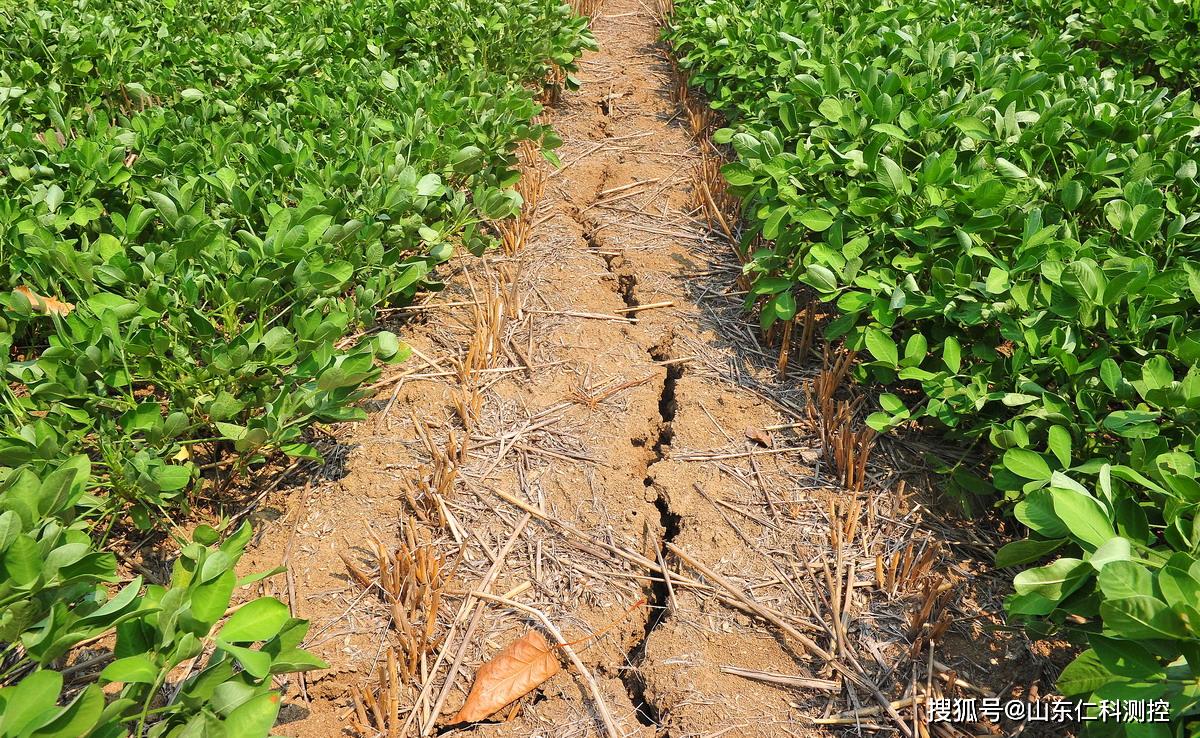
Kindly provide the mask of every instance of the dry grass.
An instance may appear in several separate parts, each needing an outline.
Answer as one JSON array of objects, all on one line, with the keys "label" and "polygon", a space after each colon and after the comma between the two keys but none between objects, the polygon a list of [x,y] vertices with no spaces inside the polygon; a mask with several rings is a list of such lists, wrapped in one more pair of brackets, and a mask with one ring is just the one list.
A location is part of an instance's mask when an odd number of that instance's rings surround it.
[{"label": "dry grass", "polygon": [[386,659],[378,666],[377,681],[373,688],[354,688],[351,693],[358,724],[353,726],[361,735],[401,735],[400,707],[410,702],[414,687],[423,684],[428,675],[427,658],[442,646],[446,635],[438,620],[446,586],[453,577],[458,563],[457,554],[451,559],[429,540],[429,532],[410,517],[403,527],[404,536],[399,546],[391,551],[376,537],[371,536],[375,554],[375,571],[369,575],[343,553],[342,558],[352,578],[366,589],[377,589],[389,609],[393,640],[386,653]]},{"label": "dry grass", "polygon": [[503,253],[512,257],[523,248],[531,231],[535,214],[543,193],[546,181],[545,171],[536,165],[541,153],[535,143],[524,141],[518,153],[522,175],[515,189],[521,196],[524,204],[520,213],[513,217],[492,224],[499,234]]},{"label": "dry grass", "polygon": [[875,444],[877,432],[856,422],[865,398],[861,395],[850,399],[840,399],[836,395],[847,379],[856,357],[855,352],[835,351],[827,346],[823,355],[824,363],[816,376],[806,382],[805,389],[808,401],[806,407],[809,421],[817,430],[824,456],[836,468],[841,485],[851,491],[862,492],[866,479],[866,468]]},{"label": "dry grass", "polygon": [[600,10],[603,5],[603,0],[570,0],[570,5],[577,16],[584,16],[593,19],[598,15]]}]

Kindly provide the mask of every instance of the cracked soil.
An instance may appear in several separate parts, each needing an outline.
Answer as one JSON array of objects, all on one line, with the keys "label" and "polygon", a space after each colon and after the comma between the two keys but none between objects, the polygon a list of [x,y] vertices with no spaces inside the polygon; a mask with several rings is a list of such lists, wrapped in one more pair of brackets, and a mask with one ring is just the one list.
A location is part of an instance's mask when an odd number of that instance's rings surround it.
[{"label": "cracked soil", "polygon": [[[432,471],[431,450],[468,443],[443,507],[455,523],[444,530],[422,523],[418,536],[461,560],[432,631],[445,634],[460,603],[510,538],[522,513],[499,494],[523,501],[557,523],[535,517],[522,529],[489,590],[509,593],[545,613],[570,640],[605,632],[576,646],[625,736],[804,736],[837,734],[843,727],[814,724],[838,694],[746,678],[728,669],[829,679],[837,675],[768,623],[714,596],[714,588],[683,586],[613,556],[606,546],[625,549],[701,581],[667,546],[684,551],[818,639],[812,603],[833,599],[816,563],[829,544],[829,511],[852,496],[821,473],[817,441],[795,431],[799,378],[784,380],[778,401],[762,388],[774,386],[773,356],[744,349],[750,330],[738,315],[737,266],[727,244],[715,243],[691,205],[690,173],[700,153],[671,95],[674,83],[653,15],[640,0],[608,0],[593,27],[601,49],[582,60],[579,92],[566,93],[547,115],[564,141],[557,170],[542,162],[546,180],[529,240],[518,253],[459,257],[446,272],[446,287],[396,330],[419,352],[382,382],[369,421],[337,429],[346,460],[342,477],[275,494],[259,514],[262,537],[242,566],[250,572],[287,564],[290,574],[263,583],[313,623],[306,645],[333,667],[291,683],[276,734],[309,738],[343,735],[354,714],[349,690],[371,684],[396,631],[387,607],[348,576],[343,554],[369,571],[376,539],[386,548],[402,543],[412,510],[401,490]],[[516,707],[470,729],[480,736],[580,736],[600,734],[590,693],[569,665]],[[477,666],[532,626],[522,613],[488,604],[442,711],[443,718],[460,708]],[[865,616],[874,601],[852,585],[844,600],[864,616],[846,616],[846,625],[866,659],[887,661],[908,648],[902,622]],[[491,364],[474,374],[472,426],[464,428],[462,403],[471,404],[457,368],[479,334],[479,305],[498,303],[501,325],[488,335]],[[865,561],[917,528],[903,500],[877,489],[879,512],[901,521],[862,526]],[[975,676],[996,685],[1027,671],[1036,658],[1022,642],[972,650],[964,659],[993,673]],[[429,652],[419,669],[442,686],[446,669]],[[417,721],[452,734],[429,710],[429,699],[418,702]],[[837,709],[870,706],[870,695],[850,688]],[[752,443],[745,431],[773,428],[773,448]],[[850,578],[870,581],[874,568],[849,566]],[[405,688],[401,718],[418,693],[419,684]],[[563,523],[587,535],[591,544],[563,534]],[[446,646],[458,650],[461,625]],[[973,576],[967,561],[953,577]]]}]

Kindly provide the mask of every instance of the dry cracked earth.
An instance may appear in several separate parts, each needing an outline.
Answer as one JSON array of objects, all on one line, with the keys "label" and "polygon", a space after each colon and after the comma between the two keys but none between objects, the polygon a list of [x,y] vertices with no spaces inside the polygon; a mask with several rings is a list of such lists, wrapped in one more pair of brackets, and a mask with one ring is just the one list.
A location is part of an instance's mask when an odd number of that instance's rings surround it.
[{"label": "dry cracked earth", "polygon": [[[288,573],[261,584],[313,622],[306,644],[332,668],[288,680],[278,736],[475,734],[481,736],[704,736],[929,735],[916,706],[926,694],[1027,694],[1048,688],[1055,667],[1034,646],[996,626],[1001,590],[988,574],[984,534],[946,525],[905,487],[915,450],[899,441],[877,444],[864,490],[851,492],[837,482],[805,404],[804,384],[819,373],[820,358],[798,357],[786,378],[776,372],[777,348],[764,348],[742,310],[738,263],[729,245],[711,233],[694,205],[692,176],[701,152],[674,97],[675,79],[652,12],[640,0],[608,0],[593,25],[600,49],[582,59],[579,92],[565,93],[546,113],[563,139],[560,167],[530,164],[544,183],[520,249],[457,258],[445,272],[446,288],[394,317],[415,355],[381,380],[366,422],[334,429],[327,465],[304,486],[274,492],[256,514],[261,537],[242,565],[250,572],[286,564]],[[597,691],[571,663],[512,707],[471,726],[452,723],[479,666],[540,622],[529,611],[466,595],[481,589],[538,610],[572,642]],[[397,606],[379,564],[381,555],[390,572],[414,556],[432,585]],[[389,651],[400,664],[394,691],[378,690],[380,672],[389,673]]]}]

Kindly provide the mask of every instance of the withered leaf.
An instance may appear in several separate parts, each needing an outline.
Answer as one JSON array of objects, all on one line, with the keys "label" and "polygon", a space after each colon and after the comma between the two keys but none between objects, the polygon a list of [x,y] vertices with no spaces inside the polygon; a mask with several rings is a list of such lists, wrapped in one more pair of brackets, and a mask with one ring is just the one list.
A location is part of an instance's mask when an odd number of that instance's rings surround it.
[{"label": "withered leaf", "polygon": [[773,438],[771,434],[765,430],[753,427],[746,427],[745,432],[746,438],[766,448],[773,448]]},{"label": "withered leaf", "polygon": [[13,291],[22,295],[30,302],[33,309],[44,314],[55,314],[64,317],[70,314],[75,308],[74,304],[62,301],[54,297],[41,296],[24,286],[17,286]]},{"label": "withered leaf", "polygon": [[463,706],[452,719],[451,723],[474,722],[484,719],[528,693],[556,674],[561,669],[557,656],[539,631],[531,631],[523,637],[511,643],[478,670],[474,683]]}]

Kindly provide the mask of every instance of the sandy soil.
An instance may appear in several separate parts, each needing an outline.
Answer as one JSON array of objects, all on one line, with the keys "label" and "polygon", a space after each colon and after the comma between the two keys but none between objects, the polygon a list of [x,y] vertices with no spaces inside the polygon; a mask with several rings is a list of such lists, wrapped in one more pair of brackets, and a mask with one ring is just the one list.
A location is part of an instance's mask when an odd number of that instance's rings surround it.
[{"label": "sandy soil", "polygon": [[[593,26],[601,49],[582,60],[580,92],[566,93],[547,115],[564,140],[559,170],[540,164],[544,187],[519,251],[456,259],[446,274],[447,288],[412,311],[398,329],[418,352],[379,383],[369,422],[336,429],[323,479],[272,495],[256,515],[262,535],[243,565],[247,572],[285,564],[289,573],[262,584],[313,622],[306,644],[333,668],[289,680],[279,736],[372,735],[380,719],[355,710],[355,690],[373,695],[390,649],[403,661],[416,650],[415,675],[398,689],[381,734],[413,735],[470,730],[485,736],[603,736],[600,701],[621,736],[901,735],[923,720],[913,696],[1045,693],[1057,668],[1023,639],[998,628],[1002,578],[986,574],[991,538],[969,526],[957,528],[921,504],[919,454],[917,442],[877,442],[862,491],[848,491],[837,481],[803,387],[822,369],[819,357],[793,355],[788,377],[777,376],[778,348],[765,348],[743,313],[736,258],[691,206],[699,149],[672,94],[675,84],[652,14],[639,0],[608,0]],[[599,700],[571,665],[491,721],[450,727],[479,665],[538,623],[527,612],[464,595],[481,588],[537,609],[571,640],[599,689]],[[405,603],[401,616],[379,583],[381,553],[393,570],[419,550],[458,563],[439,591]],[[1011,734],[1017,727],[960,726],[970,734]],[[433,636],[423,649],[404,643],[406,631]],[[441,710],[431,709],[448,682]]]}]

